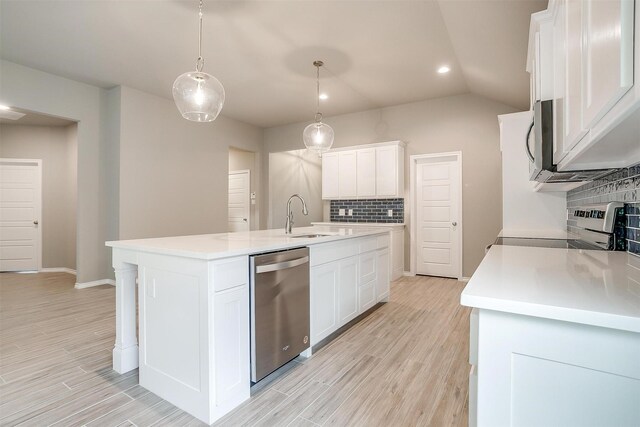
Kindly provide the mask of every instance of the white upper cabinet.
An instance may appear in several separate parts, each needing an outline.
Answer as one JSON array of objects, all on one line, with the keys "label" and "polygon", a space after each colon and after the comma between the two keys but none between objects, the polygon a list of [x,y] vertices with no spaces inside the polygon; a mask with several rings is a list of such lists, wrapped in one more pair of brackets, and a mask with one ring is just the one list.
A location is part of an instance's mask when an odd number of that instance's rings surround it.
[{"label": "white upper cabinet", "polygon": [[339,162],[338,178],[339,190],[339,197],[342,199],[351,199],[357,196],[356,174],[357,158],[357,153],[353,151],[338,152]]},{"label": "white upper cabinet", "polygon": [[583,74],[585,91],[583,96],[584,114],[584,122],[586,126],[591,127],[607,113],[633,85],[633,0],[588,0],[583,2],[584,70]]},{"label": "white upper cabinet", "polygon": [[[640,0],[550,0],[548,9],[532,15],[529,39],[529,52],[526,69],[531,73],[531,101],[553,99],[554,131],[554,160],[560,171],[624,167],[640,162],[640,65],[640,30],[633,27],[640,22]],[[550,84],[552,97],[546,96]]]},{"label": "white upper cabinet", "polygon": [[564,37],[566,45],[565,55],[566,59],[565,67],[566,73],[564,94],[559,94],[560,96],[564,95],[564,109],[563,113],[565,121],[562,127],[564,131],[563,136],[563,153],[571,149],[586,133],[583,126],[582,107],[582,89],[583,85],[582,74],[582,31],[581,33],[583,0],[567,0],[565,7],[565,16]]},{"label": "white upper cabinet", "polygon": [[339,165],[339,160],[338,153],[325,153],[322,157],[322,199],[335,199],[339,198],[339,185],[338,181]]},{"label": "white upper cabinet", "polygon": [[398,198],[404,197],[404,143],[397,141],[386,143],[379,143],[334,150],[323,155],[322,174],[323,180],[322,196],[324,200],[339,199]]},{"label": "white upper cabinet", "polygon": [[357,157],[357,177],[356,181],[357,189],[357,196],[364,198],[371,198],[376,196],[376,149],[362,149],[356,151]]}]

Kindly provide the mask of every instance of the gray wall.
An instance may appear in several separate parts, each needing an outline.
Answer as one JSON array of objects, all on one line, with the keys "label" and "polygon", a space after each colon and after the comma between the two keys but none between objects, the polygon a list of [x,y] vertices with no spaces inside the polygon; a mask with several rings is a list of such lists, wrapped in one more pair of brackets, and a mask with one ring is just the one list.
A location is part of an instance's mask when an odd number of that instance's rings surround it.
[{"label": "gray wall", "polygon": [[77,282],[86,282],[114,276],[110,264],[110,252],[103,244],[109,237],[107,233],[107,223],[108,217],[102,209],[109,202],[107,189],[110,176],[109,166],[102,155],[105,145],[103,99],[106,93],[99,88],[67,79],[9,62],[0,61],[0,98],[3,103],[35,112],[52,115],[77,121],[78,160],[77,195],[77,228],[78,232],[76,249],[77,255]]},{"label": "gray wall", "polygon": [[77,124],[66,126],[26,126],[1,124],[0,129],[0,158],[42,159],[42,217],[40,222],[42,229],[42,268],[76,268],[76,212],[77,160]]},{"label": "gray wall", "polygon": [[233,171],[248,170],[250,171],[250,192],[255,192],[256,194],[255,204],[250,204],[250,230],[256,230],[260,229],[259,215],[260,211],[261,197],[259,185],[261,181],[259,156],[255,152],[237,149],[229,146],[229,172]]},{"label": "gray wall", "polygon": [[211,123],[197,123],[188,121],[181,117],[173,101],[126,87],[120,87],[119,185],[119,239],[128,239],[223,232],[227,232],[228,166],[228,155],[230,146],[252,151],[261,151],[262,132],[260,128],[221,116]]},{"label": "gray wall", "polygon": [[301,205],[299,200],[292,201],[292,209],[294,213],[294,227],[307,226],[314,222],[323,221],[323,206],[321,190],[321,158],[305,149],[269,153],[269,176],[268,180],[269,188],[269,219],[268,228],[284,228],[286,220],[286,207],[288,199],[292,194],[299,194],[305,199],[310,215],[304,216],[301,211]]},{"label": "gray wall", "polygon": [[[463,152],[463,222],[464,226],[463,271],[464,276],[471,276],[483,257],[485,246],[493,241],[501,229],[502,217],[501,184],[501,159],[497,115],[514,112],[514,108],[474,95],[469,94],[436,99],[326,118],[326,122],[333,127],[336,136],[334,147],[342,147],[400,139],[408,144],[406,151],[405,178],[406,195],[405,270],[409,269],[410,252],[409,235],[410,224],[409,173],[409,155],[445,152],[459,150]],[[270,153],[302,148],[302,132],[308,122],[265,129],[265,151]],[[264,162],[264,176],[268,177],[270,173],[268,163]]]}]

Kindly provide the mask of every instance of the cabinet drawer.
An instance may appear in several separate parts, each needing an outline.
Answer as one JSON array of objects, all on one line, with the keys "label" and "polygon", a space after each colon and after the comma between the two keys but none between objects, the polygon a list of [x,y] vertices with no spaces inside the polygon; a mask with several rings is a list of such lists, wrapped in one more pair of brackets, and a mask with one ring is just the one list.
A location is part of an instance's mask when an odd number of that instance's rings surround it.
[{"label": "cabinet drawer", "polygon": [[390,246],[390,236],[388,232],[387,234],[383,235],[377,237],[377,249],[381,249],[386,248]]},{"label": "cabinet drawer", "polygon": [[363,253],[371,251],[376,250],[377,246],[377,237],[375,236],[369,236],[371,237],[366,237],[359,239],[359,253]]},{"label": "cabinet drawer", "polygon": [[235,287],[248,284],[249,278],[248,279],[249,270],[248,257],[239,257],[213,262],[210,266],[210,274],[213,279],[213,291],[218,292]]},{"label": "cabinet drawer", "polygon": [[364,312],[375,305],[375,289],[374,285],[376,283],[372,282],[366,285],[358,287],[359,299],[359,312],[360,314]]},{"label": "cabinet drawer", "polygon": [[376,280],[376,252],[370,252],[359,256],[359,285],[362,286],[370,283]]},{"label": "cabinet drawer", "polygon": [[332,243],[313,245],[309,246],[310,252],[310,266],[315,266],[350,257],[358,254],[359,247],[358,244],[359,239],[348,239],[348,240]]}]

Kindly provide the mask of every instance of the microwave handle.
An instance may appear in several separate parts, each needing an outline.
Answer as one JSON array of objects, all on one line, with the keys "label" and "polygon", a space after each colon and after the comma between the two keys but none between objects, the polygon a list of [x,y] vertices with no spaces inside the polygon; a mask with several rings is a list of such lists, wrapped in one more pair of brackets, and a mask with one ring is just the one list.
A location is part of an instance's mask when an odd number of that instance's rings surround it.
[{"label": "microwave handle", "polygon": [[534,125],[534,121],[532,121],[530,126],[529,127],[526,138],[526,142],[525,147],[527,156],[529,159],[531,163],[535,163],[535,159],[531,152],[529,141],[530,139],[530,135],[533,129]]}]

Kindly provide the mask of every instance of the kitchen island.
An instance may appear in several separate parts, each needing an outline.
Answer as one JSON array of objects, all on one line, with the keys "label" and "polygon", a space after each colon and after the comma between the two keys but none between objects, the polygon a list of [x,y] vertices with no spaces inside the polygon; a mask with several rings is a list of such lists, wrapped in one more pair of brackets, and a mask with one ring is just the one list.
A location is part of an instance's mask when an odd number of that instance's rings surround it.
[{"label": "kitchen island", "polygon": [[[141,385],[201,420],[210,424],[250,397],[250,338],[249,255],[309,246],[310,278],[310,348],[303,354],[310,357],[314,346],[322,344],[340,329],[389,297],[389,230],[317,226],[296,229],[288,235],[282,230],[273,230],[117,241],[107,243],[113,250],[113,265],[116,276],[116,339],[113,355],[113,369],[122,374],[138,367]],[[136,309],[139,317],[139,341],[136,332]]]},{"label": "kitchen island", "polygon": [[469,398],[470,426],[538,425],[594,426],[605,425],[640,425],[640,258],[624,252],[493,245],[461,294],[461,304],[474,308],[471,315],[469,361],[471,365]]}]

